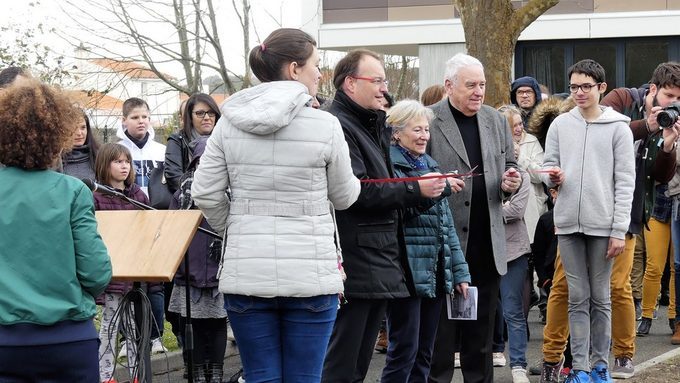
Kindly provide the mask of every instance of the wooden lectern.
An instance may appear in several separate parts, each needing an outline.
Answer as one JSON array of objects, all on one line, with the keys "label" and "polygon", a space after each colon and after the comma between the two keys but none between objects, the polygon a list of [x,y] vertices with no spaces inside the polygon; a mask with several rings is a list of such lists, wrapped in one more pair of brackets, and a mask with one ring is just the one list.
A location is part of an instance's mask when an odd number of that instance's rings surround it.
[{"label": "wooden lectern", "polygon": [[112,264],[114,281],[122,281],[171,282],[178,267],[201,221],[202,215],[199,210],[123,210],[121,211],[96,211],[99,232],[108,249]]},{"label": "wooden lectern", "polygon": [[[187,250],[202,219],[200,210],[124,210],[120,211],[96,211],[99,232],[108,249],[113,269],[113,280],[139,282],[171,282],[177,269]],[[138,357],[143,378],[139,380],[140,383],[151,382],[150,350],[147,344]],[[135,320],[139,325],[143,320],[140,295],[134,302],[135,308]]]}]

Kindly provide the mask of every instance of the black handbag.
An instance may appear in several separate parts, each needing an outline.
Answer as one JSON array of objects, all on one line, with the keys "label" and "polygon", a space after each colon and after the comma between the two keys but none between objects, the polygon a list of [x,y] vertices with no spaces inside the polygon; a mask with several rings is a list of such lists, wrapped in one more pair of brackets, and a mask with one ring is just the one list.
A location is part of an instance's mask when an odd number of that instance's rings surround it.
[{"label": "black handbag", "polygon": [[164,163],[160,162],[150,173],[149,176],[148,193],[151,206],[160,210],[166,210],[169,208],[173,195],[168,186],[164,173]]}]

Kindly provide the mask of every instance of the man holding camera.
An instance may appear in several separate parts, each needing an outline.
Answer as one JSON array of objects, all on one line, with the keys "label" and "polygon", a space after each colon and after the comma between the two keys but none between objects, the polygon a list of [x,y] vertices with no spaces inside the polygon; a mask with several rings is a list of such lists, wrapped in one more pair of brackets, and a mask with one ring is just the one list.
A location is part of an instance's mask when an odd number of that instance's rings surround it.
[{"label": "man holding camera", "polygon": [[[676,144],[680,131],[680,121],[676,118],[677,104],[680,100],[680,63],[668,62],[661,64],[656,68],[648,85],[641,88],[616,88],[600,102],[631,118],[630,126],[636,143],[636,180],[631,218],[624,254],[616,258],[612,275],[612,321],[618,324],[613,329],[613,352],[616,359],[612,377],[627,378],[633,375],[632,357],[635,351],[634,308],[630,280],[635,244],[635,235],[644,231],[647,257],[643,286],[642,319],[637,330],[637,336],[644,336],[649,334],[657,296],[660,289],[660,281],[670,245],[670,232],[671,204],[666,194],[667,184],[675,173],[676,161]],[[675,312],[669,307],[669,318],[675,318]],[[668,319],[673,331],[674,319]],[[660,126],[659,121],[667,126]]]}]

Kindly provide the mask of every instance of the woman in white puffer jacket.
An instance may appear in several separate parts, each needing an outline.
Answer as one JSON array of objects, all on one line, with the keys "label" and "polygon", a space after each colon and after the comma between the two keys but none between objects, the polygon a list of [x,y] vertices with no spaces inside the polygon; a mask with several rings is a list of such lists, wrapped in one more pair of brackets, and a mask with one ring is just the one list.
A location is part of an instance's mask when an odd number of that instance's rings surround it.
[{"label": "woman in white puffer jacket", "polygon": [[249,57],[251,68],[262,84],[236,93],[221,107],[222,115],[213,132],[194,177],[192,196],[212,227],[225,236],[219,287],[225,295],[225,304],[240,351],[246,381],[253,383],[263,381],[318,382],[343,285],[335,241],[332,209],[346,209],[357,199],[360,189],[359,181],[352,173],[348,147],[338,120],[330,114],[311,107],[321,75],[318,67],[319,59],[314,38],[299,30],[283,28],[275,31],[260,45],[252,49]]}]

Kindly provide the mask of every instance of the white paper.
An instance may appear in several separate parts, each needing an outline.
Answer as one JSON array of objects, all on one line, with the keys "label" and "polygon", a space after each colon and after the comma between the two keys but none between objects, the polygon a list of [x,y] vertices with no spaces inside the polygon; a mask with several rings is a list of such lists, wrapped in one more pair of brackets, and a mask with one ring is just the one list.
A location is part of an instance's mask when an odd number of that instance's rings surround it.
[{"label": "white paper", "polygon": [[448,318],[454,320],[477,320],[478,292],[476,286],[469,286],[467,290],[467,299],[464,299],[462,294],[457,293],[447,294],[446,298]]}]

